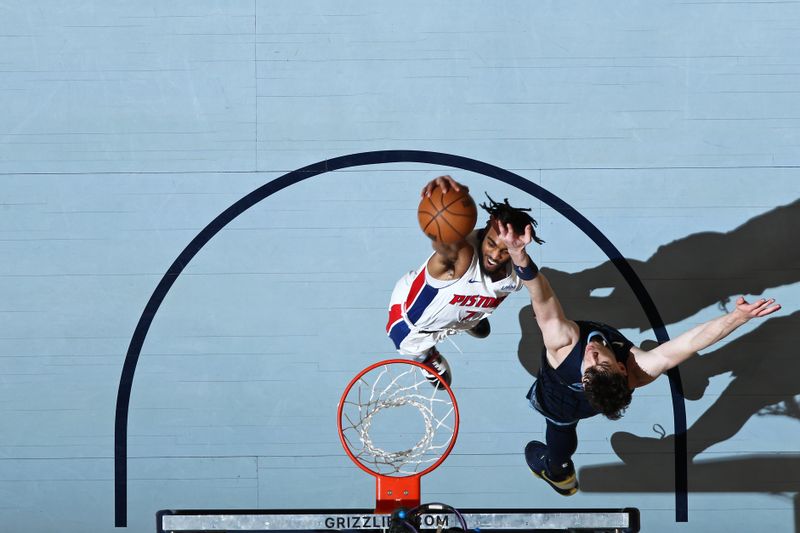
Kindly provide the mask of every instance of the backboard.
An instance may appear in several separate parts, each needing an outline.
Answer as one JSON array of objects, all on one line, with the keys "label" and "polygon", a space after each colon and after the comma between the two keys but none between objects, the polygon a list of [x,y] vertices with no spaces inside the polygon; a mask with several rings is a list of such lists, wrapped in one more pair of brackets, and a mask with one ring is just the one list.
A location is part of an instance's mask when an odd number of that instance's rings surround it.
[{"label": "backboard", "polygon": [[[390,514],[377,514],[371,509],[333,510],[162,510],[157,513],[157,533],[239,532],[243,531],[269,533],[294,532],[356,531],[360,533],[380,533],[389,531],[392,522]],[[547,531],[639,532],[639,510],[634,508],[618,509],[463,509],[459,510],[470,530],[478,530],[482,533],[503,533]],[[460,522],[453,513],[431,511],[421,516],[417,530],[423,531],[456,528],[460,528]]]}]

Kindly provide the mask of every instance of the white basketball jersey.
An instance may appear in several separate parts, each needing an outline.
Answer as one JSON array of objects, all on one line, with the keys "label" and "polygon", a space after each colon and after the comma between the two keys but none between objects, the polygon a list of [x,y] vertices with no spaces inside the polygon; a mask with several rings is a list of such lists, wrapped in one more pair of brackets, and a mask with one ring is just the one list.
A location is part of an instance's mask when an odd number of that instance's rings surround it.
[{"label": "white basketball jersey", "polygon": [[409,334],[433,334],[432,342],[437,342],[448,335],[472,328],[483,318],[491,314],[510,293],[518,290],[524,285],[514,272],[510,260],[506,268],[506,276],[496,282],[481,270],[476,232],[472,232],[467,240],[473,246],[474,252],[470,266],[462,277],[456,280],[444,281],[438,280],[427,274],[427,260],[418,270],[410,272],[399,281],[392,296],[387,332],[398,348]]}]

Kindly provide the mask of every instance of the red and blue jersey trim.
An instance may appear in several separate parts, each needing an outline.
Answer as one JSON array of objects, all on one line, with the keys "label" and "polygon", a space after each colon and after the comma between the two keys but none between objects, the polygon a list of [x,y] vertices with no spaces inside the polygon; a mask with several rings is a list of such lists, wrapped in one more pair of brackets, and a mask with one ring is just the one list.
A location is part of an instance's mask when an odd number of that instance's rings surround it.
[{"label": "red and blue jersey trim", "polygon": [[[404,305],[406,312],[406,318],[412,325],[416,323],[433,300],[438,293],[437,289],[425,283],[425,270],[423,269],[416,277],[413,281]],[[396,304],[391,307],[389,314],[389,320],[387,326],[387,333],[394,342],[398,350],[401,343],[410,333],[410,328],[403,316],[401,304]]]}]

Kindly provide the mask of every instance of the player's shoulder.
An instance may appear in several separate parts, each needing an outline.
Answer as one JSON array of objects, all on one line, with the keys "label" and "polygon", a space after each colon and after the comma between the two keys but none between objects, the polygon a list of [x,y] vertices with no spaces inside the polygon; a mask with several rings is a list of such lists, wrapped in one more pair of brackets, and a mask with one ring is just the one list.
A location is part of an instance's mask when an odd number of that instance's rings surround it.
[{"label": "player's shoulder", "polygon": [[482,229],[475,229],[466,236],[465,239],[475,250],[479,250],[484,230]]}]

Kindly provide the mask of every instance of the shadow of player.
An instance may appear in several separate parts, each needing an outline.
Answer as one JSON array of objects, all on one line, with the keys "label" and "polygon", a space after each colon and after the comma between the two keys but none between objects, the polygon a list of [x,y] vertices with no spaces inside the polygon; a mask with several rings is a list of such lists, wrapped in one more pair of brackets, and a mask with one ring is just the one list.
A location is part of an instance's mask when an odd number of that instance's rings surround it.
[{"label": "shadow of player", "polygon": [[[775,494],[786,493],[793,499],[796,531],[800,528],[800,453],[764,454],[715,460],[696,460],[697,456],[713,445],[731,438],[754,416],[782,415],[797,419],[797,399],[800,394],[800,360],[796,353],[796,332],[800,331],[800,311],[789,316],[772,318],[753,331],[707,354],[690,359],[681,365],[685,395],[689,400],[702,398],[711,377],[731,371],[733,378],[717,399],[687,431],[689,489],[693,492],[759,492]],[[671,492],[674,488],[674,473],[671,459],[674,448],[674,435],[659,439],[642,437],[625,432],[616,432],[611,437],[612,448],[625,464],[602,465],[583,468],[579,473],[582,490],[589,492]],[[775,442],[780,448],[799,449],[791,439],[785,440],[786,436],[764,435],[766,440]]]},{"label": "shadow of player", "polygon": [[[800,199],[755,217],[729,232],[704,232],[690,235],[662,246],[646,261],[628,260],[651,296],[665,324],[675,324],[714,304],[724,308],[730,299],[741,294],[760,295],[767,289],[800,281],[800,248],[797,244],[797,230],[800,226]],[[574,319],[597,320],[621,329],[649,330],[651,326],[638,301],[612,262],[606,261],[600,265],[577,273],[567,273],[545,267],[541,269],[555,289],[567,317]],[[518,356],[523,367],[532,375],[536,375],[539,367],[542,347],[541,335],[533,317],[532,306],[522,307],[519,316],[521,335]],[[599,297],[598,292],[608,293]]]},{"label": "shadow of player", "polygon": [[[689,488],[694,492],[741,492],[793,493],[796,528],[800,532],[800,453],[743,456],[733,459],[695,461],[696,456],[714,444],[730,439],[754,416],[782,415],[800,420],[800,359],[796,354],[796,332],[800,331],[800,311],[768,319],[754,330],[702,356],[693,357],[680,366],[685,398],[693,401],[703,397],[711,377],[730,372],[733,378],[719,397],[687,431]],[[760,295],[768,289],[800,281],[800,247],[796,243],[796,232],[800,225],[800,199],[755,217],[729,232],[700,232],[662,246],[646,261],[628,260],[652,297],[665,324],[675,324],[714,304],[724,310],[730,299],[742,294]],[[632,292],[611,261],[574,274],[543,268],[569,318],[598,320],[622,329],[649,330],[650,325]],[[625,464],[599,465],[580,469],[581,489],[587,492],[673,492],[675,484],[673,435],[659,439],[639,437],[622,431],[611,435],[612,447]],[[530,305],[520,311],[521,338],[517,355],[528,373],[537,374],[543,342]]]},{"label": "shadow of player", "polygon": [[[707,354],[691,358],[681,365],[685,396],[688,400],[702,398],[711,377],[732,371],[733,378],[717,399],[686,432],[689,462],[711,446],[733,437],[752,416],[782,414],[794,418],[796,411],[796,396],[800,394],[800,360],[796,353],[796,332],[800,331],[800,310],[789,316],[772,318],[753,331]],[[610,437],[613,449],[626,464],[640,464],[646,457],[649,462],[654,455],[672,454],[674,436],[659,439],[639,437],[625,432],[617,432]],[[731,469],[731,476],[742,475],[739,471]],[[786,408],[774,408],[783,404]],[[795,490],[800,486],[799,480]]]},{"label": "shadow of player", "polygon": [[[688,467],[689,485],[691,492],[737,492],[777,494],[793,502],[795,531],[800,531],[800,453],[767,456],[741,456],[734,459],[710,460],[690,463]],[[671,450],[668,457],[651,456],[645,465],[614,464],[593,466],[580,469],[578,474],[582,492],[622,493],[668,493],[673,491],[675,486],[674,470]]]}]

